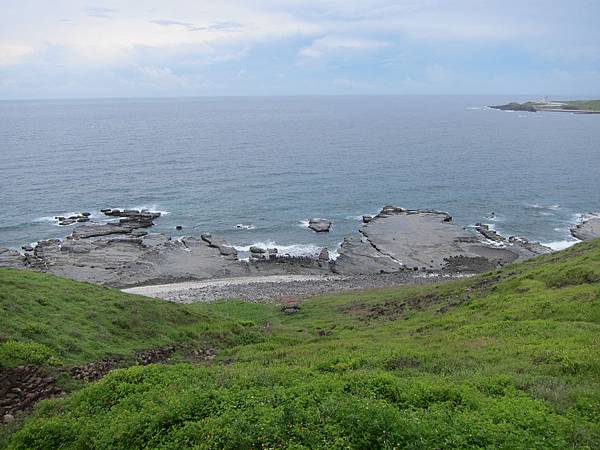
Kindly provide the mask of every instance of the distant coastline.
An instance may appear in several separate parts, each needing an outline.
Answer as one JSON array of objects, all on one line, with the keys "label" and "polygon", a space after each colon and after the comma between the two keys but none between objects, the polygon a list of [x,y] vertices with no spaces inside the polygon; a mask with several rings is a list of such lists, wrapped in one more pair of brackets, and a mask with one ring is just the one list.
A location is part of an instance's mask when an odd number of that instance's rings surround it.
[{"label": "distant coastline", "polygon": [[529,101],[524,103],[512,102],[502,105],[498,105],[488,106],[491,108],[500,110],[534,112],[565,112],[581,114],[600,114],[600,100],[568,100],[564,101],[539,101],[541,102]]}]

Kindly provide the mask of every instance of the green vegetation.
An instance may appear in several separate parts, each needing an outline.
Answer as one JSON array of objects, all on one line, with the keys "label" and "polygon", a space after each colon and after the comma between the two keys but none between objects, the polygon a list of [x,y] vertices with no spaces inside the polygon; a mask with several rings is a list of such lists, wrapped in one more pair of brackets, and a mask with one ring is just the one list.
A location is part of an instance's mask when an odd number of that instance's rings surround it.
[{"label": "green vegetation", "polygon": [[560,101],[565,104],[565,109],[583,110],[592,111],[600,111],[600,100],[583,100],[579,101]]},{"label": "green vegetation", "polygon": [[564,101],[540,102],[529,101],[524,103],[513,102],[503,105],[489,106],[494,109],[514,111],[525,111],[529,112],[546,111],[561,111],[568,110],[584,112],[600,112],[600,100],[578,100],[576,101],[570,100]]},{"label": "green vegetation", "polygon": [[133,295],[127,295],[115,289],[108,289],[86,283],[79,283],[30,271],[3,269],[0,273],[0,367],[13,367],[20,364],[47,362],[52,365],[63,364],[71,366],[118,354],[130,357],[135,350],[151,348],[175,342],[208,345],[215,342],[224,342],[229,345],[251,342],[258,337],[245,324],[224,318],[200,305],[180,305]]},{"label": "green vegetation", "polygon": [[7,448],[70,448],[77,449],[148,448],[176,449],[185,448],[486,448],[527,449],[600,448],[600,241],[591,241],[557,253],[466,280],[429,286],[325,296],[305,301],[296,315],[284,315],[277,306],[227,302],[208,305],[172,305],[41,274],[0,270],[2,365],[11,366],[18,360],[70,364],[117,353],[127,355],[137,349],[184,341],[189,347],[211,345],[219,350],[215,360],[194,362],[182,350],[177,364],[141,366],[119,369],[61,399],[40,402],[30,418],[6,440]]},{"label": "green vegetation", "polygon": [[517,102],[513,102],[503,105],[491,106],[491,108],[503,110],[516,111],[537,112],[537,104],[533,102],[526,102],[521,104]]}]

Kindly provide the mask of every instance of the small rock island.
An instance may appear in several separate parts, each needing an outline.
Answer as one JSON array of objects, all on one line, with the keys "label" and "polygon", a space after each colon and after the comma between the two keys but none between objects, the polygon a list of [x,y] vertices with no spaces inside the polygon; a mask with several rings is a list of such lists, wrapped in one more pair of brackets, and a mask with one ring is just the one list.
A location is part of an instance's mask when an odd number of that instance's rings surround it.
[{"label": "small rock island", "polygon": [[500,110],[513,111],[538,112],[566,112],[582,114],[600,114],[600,100],[570,100],[566,101],[529,101],[524,103],[512,102],[502,105],[488,106],[491,108]]}]

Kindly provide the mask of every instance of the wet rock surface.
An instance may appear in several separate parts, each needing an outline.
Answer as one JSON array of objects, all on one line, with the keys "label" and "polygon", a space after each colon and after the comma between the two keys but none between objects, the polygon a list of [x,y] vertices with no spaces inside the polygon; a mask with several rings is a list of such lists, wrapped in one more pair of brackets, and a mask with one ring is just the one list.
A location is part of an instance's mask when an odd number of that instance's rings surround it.
[{"label": "wet rock surface", "polygon": [[205,242],[212,248],[217,248],[220,254],[231,259],[237,259],[237,250],[233,247],[228,244],[224,239],[212,236],[209,232],[201,235],[201,239]]},{"label": "wet rock surface", "polygon": [[600,237],[600,214],[591,214],[584,218],[583,222],[574,227],[570,231],[572,236],[578,239],[583,240],[589,240],[594,239]]},{"label": "wet rock surface", "polygon": [[[161,213],[141,210],[102,209],[102,213],[111,221],[107,223],[90,222],[76,226],[66,239],[49,239],[40,241],[34,246],[24,246],[24,254],[14,250],[0,248],[0,267],[30,268],[73,279],[117,287],[124,287],[171,283],[192,280],[220,279],[238,277],[280,275],[325,275],[333,273],[344,275],[363,274],[367,275],[405,273],[409,276],[426,273],[475,273],[492,269],[512,261],[522,260],[551,251],[540,244],[516,237],[503,237],[486,224],[478,224],[473,231],[454,224],[449,214],[434,210],[407,210],[397,206],[386,206],[374,217],[365,215],[360,230],[345,237],[338,251],[339,257],[334,261],[326,248],[311,256],[293,256],[272,248],[250,247],[248,260],[239,259],[238,251],[223,238],[206,233],[198,237],[188,236],[175,239],[163,234],[149,232]],[[599,222],[591,220],[573,230],[574,236],[589,238],[599,232]],[[325,219],[311,219],[308,226],[316,232],[328,232],[332,223]]]},{"label": "wet rock surface", "polygon": [[343,274],[389,273],[403,271],[476,273],[489,270],[507,263],[545,253],[549,249],[516,239],[512,241],[504,238],[486,227],[481,226],[480,234],[476,234],[453,223],[452,218],[448,213],[434,210],[408,210],[395,206],[385,206],[380,213],[364,225],[359,232],[346,238],[342,244],[333,269],[336,273]]},{"label": "wet rock surface", "polygon": [[58,223],[58,225],[62,226],[66,226],[78,223],[82,223],[89,222],[90,220],[91,213],[87,212],[78,213],[73,215],[67,216],[55,216],[54,218]]},{"label": "wet rock surface", "polygon": [[323,232],[329,232],[331,225],[331,221],[327,220],[328,219],[317,218],[313,218],[309,220],[308,227],[309,228],[314,231],[318,233]]}]

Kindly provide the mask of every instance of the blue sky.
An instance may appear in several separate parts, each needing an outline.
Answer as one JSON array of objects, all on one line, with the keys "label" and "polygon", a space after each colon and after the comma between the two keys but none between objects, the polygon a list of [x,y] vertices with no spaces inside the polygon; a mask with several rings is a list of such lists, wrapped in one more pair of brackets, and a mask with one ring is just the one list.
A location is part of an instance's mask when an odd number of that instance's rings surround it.
[{"label": "blue sky", "polygon": [[301,94],[473,94],[600,95],[600,0],[497,1],[455,0],[319,0],[203,0],[88,1],[62,0],[0,0],[0,99],[45,98]]}]

